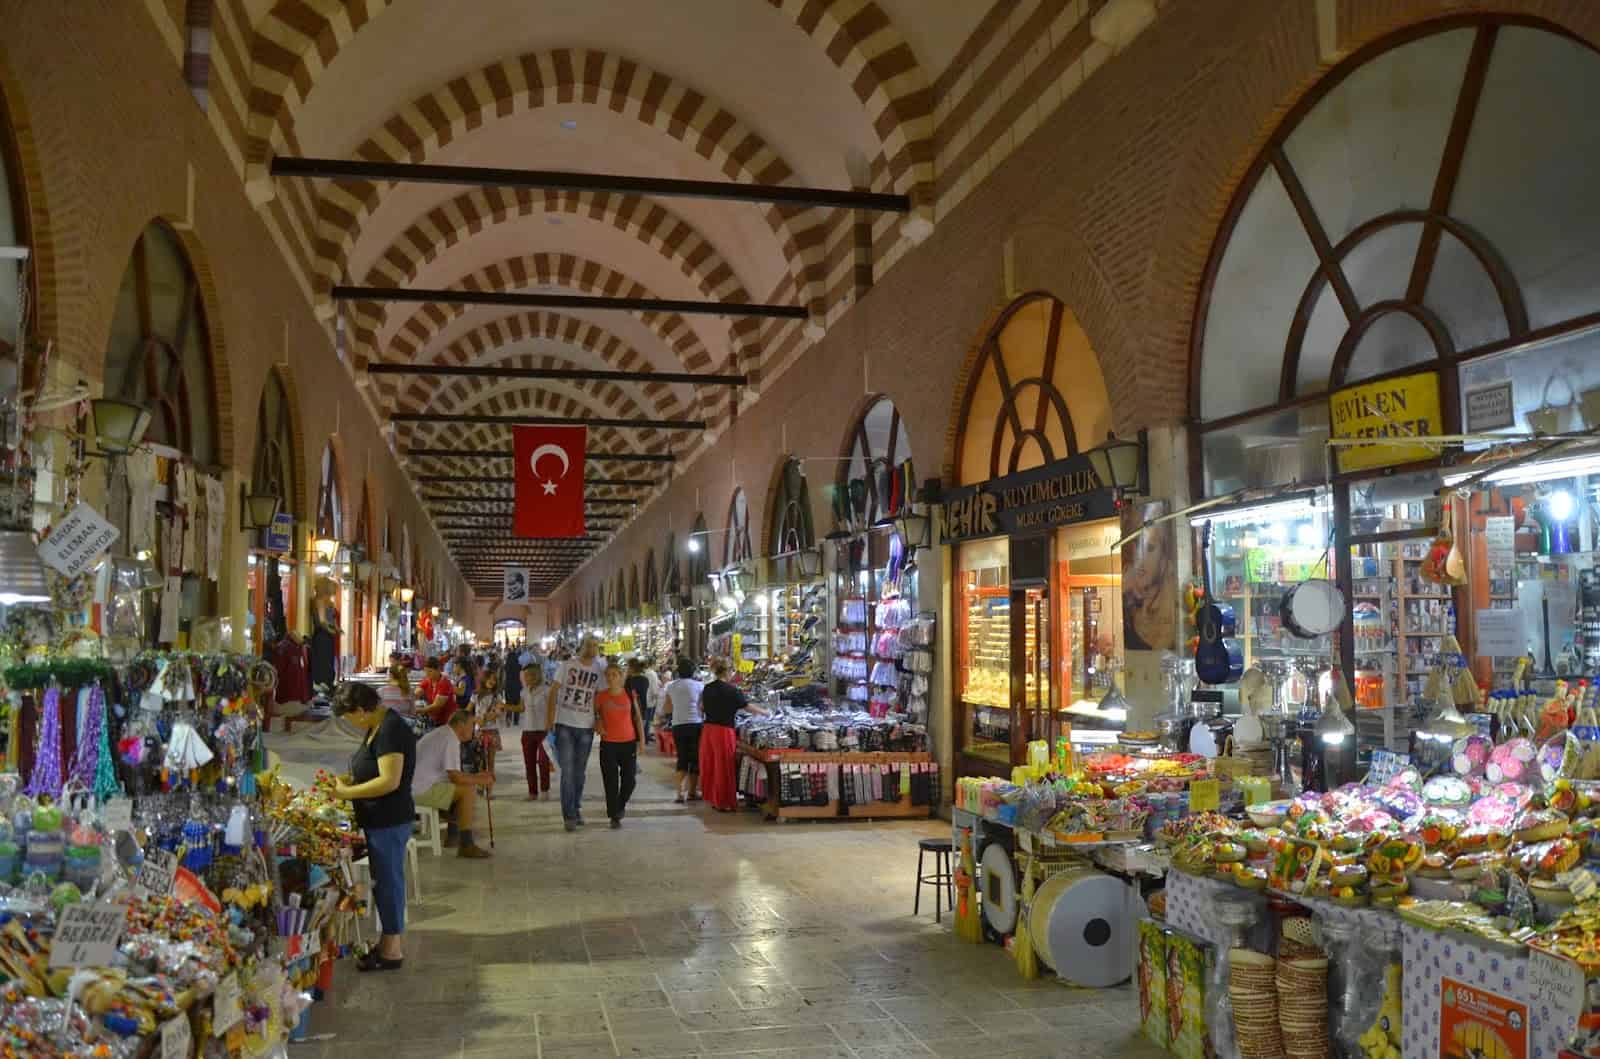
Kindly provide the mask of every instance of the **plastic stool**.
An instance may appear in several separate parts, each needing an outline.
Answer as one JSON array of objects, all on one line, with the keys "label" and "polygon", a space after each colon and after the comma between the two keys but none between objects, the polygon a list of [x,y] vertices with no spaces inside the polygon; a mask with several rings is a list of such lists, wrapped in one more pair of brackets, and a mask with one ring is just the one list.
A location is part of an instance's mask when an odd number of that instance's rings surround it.
[{"label": "plastic stool", "polygon": [[416,806],[416,811],[420,825],[415,835],[408,845],[414,863],[416,845],[420,842],[427,846],[435,856],[442,856],[441,830],[442,826],[439,810],[425,806]]},{"label": "plastic stool", "polygon": [[661,728],[657,733],[656,741],[658,750],[662,756],[673,757],[676,753],[675,739],[670,726]]},{"label": "plastic stool", "polygon": [[[921,889],[929,883],[935,887],[936,922],[942,922],[942,911],[947,907],[954,910],[952,861],[953,843],[950,838],[922,838],[918,843],[919,850],[916,893],[914,905],[914,915],[920,915],[920,903]],[[923,859],[926,853],[933,853],[935,860],[933,872],[925,874]],[[947,902],[939,902],[937,898],[941,889],[945,892]]]}]

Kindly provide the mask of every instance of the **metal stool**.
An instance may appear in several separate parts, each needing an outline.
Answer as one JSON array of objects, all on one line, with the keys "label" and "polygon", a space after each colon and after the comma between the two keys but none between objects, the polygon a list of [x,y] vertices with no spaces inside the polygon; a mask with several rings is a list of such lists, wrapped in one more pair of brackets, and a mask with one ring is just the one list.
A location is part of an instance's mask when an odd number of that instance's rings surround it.
[{"label": "metal stool", "polygon": [[[918,841],[919,850],[914,915],[920,915],[920,903],[921,889],[929,883],[935,887],[936,922],[942,922],[942,912],[945,908],[954,909],[952,859],[954,842],[949,838],[925,838]],[[924,874],[924,856],[931,852],[935,858],[933,873]],[[937,900],[940,889],[945,891],[946,902],[942,903]]]}]

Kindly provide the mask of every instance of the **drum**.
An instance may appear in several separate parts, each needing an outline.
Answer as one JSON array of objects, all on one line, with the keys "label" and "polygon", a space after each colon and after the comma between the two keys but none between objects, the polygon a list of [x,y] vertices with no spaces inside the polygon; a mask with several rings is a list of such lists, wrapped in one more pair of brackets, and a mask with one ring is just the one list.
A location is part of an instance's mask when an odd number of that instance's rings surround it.
[{"label": "drum", "polygon": [[1013,934],[1016,926],[1018,911],[1018,890],[1016,870],[1008,850],[1000,843],[989,843],[981,856],[980,883],[985,919],[991,928],[1001,935]]},{"label": "drum", "polygon": [[1093,988],[1108,988],[1128,979],[1133,971],[1136,922],[1130,905],[1128,885],[1115,878],[1089,868],[1066,870],[1051,877],[1038,888],[1029,911],[1030,936],[1039,958],[1062,978],[1077,985]]},{"label": "drum", "polygon": [[1343,622],[1346,602],[1342,592],[1330,581],[1318,578],[1305,581],[1290,588],[1283,596],[1280,603],[1280,614],[1284,627],[1291,635],[1303,639],[1312,639],[1334,631]]}]

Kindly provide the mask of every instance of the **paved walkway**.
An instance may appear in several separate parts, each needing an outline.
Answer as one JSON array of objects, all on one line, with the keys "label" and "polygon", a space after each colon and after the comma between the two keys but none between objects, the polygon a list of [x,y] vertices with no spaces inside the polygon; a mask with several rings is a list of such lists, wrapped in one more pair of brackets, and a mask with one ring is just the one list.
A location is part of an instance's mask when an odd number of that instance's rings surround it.
[{"label": "paved walkway", "polygon": [[[1119,1059],[1162,1055],[1133,1035],[1138,1001],[1128,986],[1106,991],[1075,990],[1052,982],[1024,983],[1000,948],[961,943],[929,913],[911,916],[917,837],[947,833],[940,822],[764,823],[755,812],[727,815],[674,803],[670,765],[651,749],[623,830],[607,830],[596,761],[591,761],[585,816],[601,825],[565,834],[557,802],[526,802],[524,774],[512,731],[499,763],[495,859],[479,863],[421,853],[422,901],[411,904],[405,969],[366,976],[341,963],[332,1000],[315,1008],[311,1031],[334,1039],[290,1047],[294,1059],[589,1059],[593,1057],[759,1056],[786,1059],[883,1059],[933,1055],[980,1059],[1098,1056]],[[338,763],[348,752],[334,734],[306,740],[272,737],[289,771]]]}]

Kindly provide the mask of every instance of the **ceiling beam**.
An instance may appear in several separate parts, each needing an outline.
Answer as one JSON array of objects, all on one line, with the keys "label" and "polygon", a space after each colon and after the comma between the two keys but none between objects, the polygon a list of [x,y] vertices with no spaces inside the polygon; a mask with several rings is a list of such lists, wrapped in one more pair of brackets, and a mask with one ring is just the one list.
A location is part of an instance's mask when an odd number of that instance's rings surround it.
[{"label": "ceiling beam", "polygon": [[336,285],[330,292],[334,301],[369,301],[568,309],[572,310],[631,311],[786,319],[809,319],[809,312],[805,307],[776,304],[724,302],[720,301],[554,294],[536,292]]},{"label": "ceiling beam", "polygon": [[703,420],[686,420],[630,418],[527,416],[512,414],[392,413],[389,420],[395,423],[458,423],[524,425],[545,425],[677,430],[706,430],[708,424]]},{"label": "ceiling beam", "polygon": [[583,192],[600,192],[765,203],[805,207],[826,207],[899,213],[910,213],[911,203],[908,195],[867,191],[721,181],[647,177],[582,172],[336,159],[315,157],[277,156],[270,163],[271,175],[344,181],[368,180]]},{"label": "ceiling beam", "polygon": [[[515,456],[511,450],[422,448],[407,448],[401,450],[401,455],[409,457],[480,459],[509,459]],[[585,451],[585,460],[600,461],[654,463],[673,463],[677,458],[672,453],[612,453],[593,451]]]},{"label": "ceiling beam", "polygon": [[[513,477],[499,476],[420,475],[412,475],[413,480],[421,484],[443,484],[454,483],[480,485],[484,484],[497,485],[512,485],[515,481]],[[583,483],[588,486],[605,487],[653,487],[662,483],[654,479],[610,479],[586,478]]]},{"label": "ceiling beam", "polygon": [[748,384],[748,374],[730,374],[617,370],[603,369],[509,368],[491,365],[461,365],[386,363],[369,363],[366,368],[368,375],[409,375],[433,377],[458,376],[502,379],[583,380],[630,382],[684,383],[698,385],[742,386]]}]

